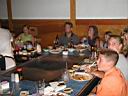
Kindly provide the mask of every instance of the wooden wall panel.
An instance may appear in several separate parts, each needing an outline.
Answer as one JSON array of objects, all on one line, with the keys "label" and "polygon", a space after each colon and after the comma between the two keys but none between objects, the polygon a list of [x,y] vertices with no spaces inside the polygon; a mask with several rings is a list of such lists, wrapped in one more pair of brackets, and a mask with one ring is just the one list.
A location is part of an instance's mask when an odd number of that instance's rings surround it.
[{"label": "wooden wall panel", "polygon": [[[33,26],[38,28],[39,37],[41,38],[41,43],[42,47],[45,47],[52,44],[57,34],[60,35],[62,34],[64,29],[63,26],[63,25],[65,21],[69,21],[70,20],[65,20],[61,19],[63,20],[54,19],[50,20],[51,19],[47,20],[32,20],[28,19],[30,20],[13,20],[14,31],[17,35],[18,34],[21,32],[22,28],[22,26],[25,24],[29,24],[27,25]],[[103,35],[105,31],[111,31],[115,34],[120,34],[120,33],[124,28],[124,27],[128,26],[128,19],[113,19],[115,20],[109,19],[91,19],[93,20],[87,19],[88,20],[84,19],[80,19],[82,20],[76,20],[76,31],[75,33],[80,37],[86,36],[87,34],[89,24],[90,25],[96,25],[98,27],[99,31],[100,37],[103,38]],[[6,26],[7,23],[6,20],[2,20],[2,25]]]}]

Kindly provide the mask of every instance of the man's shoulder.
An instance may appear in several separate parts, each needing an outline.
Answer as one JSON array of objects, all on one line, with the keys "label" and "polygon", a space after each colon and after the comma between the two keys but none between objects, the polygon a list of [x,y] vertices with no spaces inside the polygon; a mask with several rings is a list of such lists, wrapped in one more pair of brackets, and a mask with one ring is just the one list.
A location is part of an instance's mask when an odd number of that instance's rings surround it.
[{"label": "man's shoulder", "polygon": [[0,28],[0,33],[6,33],[4,32],[9,33],[9,30],[8,29]]},{"label": "man's shoulder", "polygon": [[78,35],[76,33],[72,32],[73,36],[78,37]]},{"label": "man's shoulder", "polygon": [[4,37],[5,35],[6,37],[10,36],[10,31],[8,29],[0,28],[0,36]]},{"label": "man's shoulder", "polygon": [[118,83],[123,80],[124,80],[124,77],[120,70],[117,68],[115,68],[110,74],[104,77],[105,80],[108,81]]}]

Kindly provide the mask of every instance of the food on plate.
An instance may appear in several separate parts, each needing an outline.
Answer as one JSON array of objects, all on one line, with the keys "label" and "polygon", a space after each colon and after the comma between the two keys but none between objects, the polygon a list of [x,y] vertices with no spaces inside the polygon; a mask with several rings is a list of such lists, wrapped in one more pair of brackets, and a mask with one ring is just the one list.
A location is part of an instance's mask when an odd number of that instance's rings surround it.
[{"label": "food on plate", "polygon": [[59,92],[51,92],[42,96],[70,96],[66,94],[67,93]]},{"label": "food on plate", "polygon": [[72,73],[76,71],[72,69],[71,69],[67,70],[70,72],[68,73]]},{"label": "food on plate", "polygon": [[72,77],[73,80],[80,81],[84,81],[92,79],[92,75],[85,73],[86,74],[83,73],[81,74],[74,74]]},{"label": "food on plate", "polygon": [[74,68],[79,68],[81,66],[79,65],[73,65]]},{"label": "food on plate", "polygon": [[20,96],[28,96],[29,94],[29,92],[27,91],[21,91],[20,94]]},{"label": "food on plate", "polygon": [[90,59],[89,58],[85,58],[84,61],[85,62],[89,63],[90,61]]},{"label": "food on plate", "polygon": [[60,82],[57,86],[62,86],[66,84],[64,82]]},{"label": "food on plate", "polygon": [[72,69],[75,70],[79,69],[80,67],[80,65],[73,65]]},{"label": "food on plate", "polygon": [[75,74],[77,75],[73,76],[73,79],[78,80],[83,80],[81,81],[85,80],[88,80],[90,78],[87,76]]},{"label": "food on plate", "polygon": [[58,92],[56,96],[65,96],[63,94],[59,93]]}]

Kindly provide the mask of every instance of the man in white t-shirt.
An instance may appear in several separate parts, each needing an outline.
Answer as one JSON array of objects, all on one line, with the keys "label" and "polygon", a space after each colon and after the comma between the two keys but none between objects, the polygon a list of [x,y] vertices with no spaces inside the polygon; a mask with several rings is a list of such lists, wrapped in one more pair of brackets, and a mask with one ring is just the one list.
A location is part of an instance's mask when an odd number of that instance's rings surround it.
[{"label": "man in white t-shirt", "polygon": [[116,35],[111,35],[111,36],[108,42],[108,48],[113,50],[117,52],[119,54],[119,58],[117,63],[116,66],[116,67],[120,69],[126,79],[128,80],[128,62],[124,55],[120,53],[121,50],[123,46],[123,41],[120,36]]},{"label": "man in white t-shirt", "polygon": [[0,29],[0,54],[4,56],[12,57],[12,58],[5,58],[6,70],[11,68],[15,66],[16,66],[15,61],[12,59],[13,57],[13,53],[11,43],[13,39],[11,33],[10,34],[9,30],[1,28]]}]

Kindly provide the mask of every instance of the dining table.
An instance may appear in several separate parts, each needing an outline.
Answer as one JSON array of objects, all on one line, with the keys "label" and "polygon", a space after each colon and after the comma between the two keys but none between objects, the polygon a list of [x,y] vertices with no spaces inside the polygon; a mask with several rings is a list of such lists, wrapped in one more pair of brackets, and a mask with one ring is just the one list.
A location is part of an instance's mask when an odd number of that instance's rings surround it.
[{"label": "dining table", "polygon": [[[48,52],[42,52],[42,54],[37,56],[38,57],[31,58],[27,61],[23,63],[18,64],[17,66],[11,69],[4,71],[0,71],[0,75],[1,81],[4,80],[9,80],[7,81],[11,82],[11,74],[15,72],[17,68],[22,68],[22,75],[23,77],[19,84],[21,89],[24,90],[29,90],[30,94],[36,93],[36,88],[35,86],[37,81],[41,80],[45,80],[46,86],[49,86],[49,82],[60,81],[62,78],[63,72],[64,74],[65,69],[69,69],[73,67],[73,65],[82,65],[85,58],[87,58],[87,54],[85,55],[80,56],[78,53],[74,52],[67,55],[63,55],[62,53],[56,54],[52,54]],[[97,80],[97,77],[94,76],[91,80],[86,80],[81,82],[70,79],[67,83],[66,81],[66,87],[69,87],[73,89],[73,92],[68,95],[71,96],[86,96],[93,88],[98,82],[100,79]],[[84,91],[88,90],[88,92],[87,93]],[[94,83],[93,84],[93,86],[90,84]],[[90,87],[89,87],[90,85],[92,86]],[[62,92],[62,90],[59,91]],[[86,94],[86,95],[84,94],[85,92]]]}]

